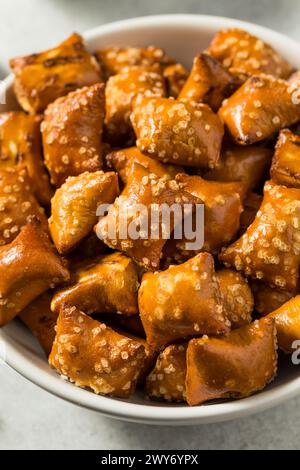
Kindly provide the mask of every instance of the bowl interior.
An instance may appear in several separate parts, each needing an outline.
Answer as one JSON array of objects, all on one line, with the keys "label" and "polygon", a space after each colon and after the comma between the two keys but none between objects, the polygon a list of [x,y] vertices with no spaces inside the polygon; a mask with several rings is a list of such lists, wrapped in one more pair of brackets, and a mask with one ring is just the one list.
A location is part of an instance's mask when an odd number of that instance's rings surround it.
[{"label": "bowl interior", "polygon": [[[191,408],[181,405],[170,405],[154,402],[145,402],[141,393],[137,393],[129,400],[119,400],[98,396],[88,391],[80,389],[62,380],[48,365],[45,357],[37,341],[18,319],[0,330],[0,339],[4,339],[5,347],[2,351],[8,364],[27,378],[43,388],[67,400],[116,418],[155,424],[192,424],[225,420],[264,409],[298,393],[300,388],[299,368],[293,365],[289,357],[280,356],[279,374],[275,381],[263,391],[249,398]],[[165,48],[168,53],[186,66],[190,66],[195,55],[208,46],[213,35],[220,29],[234,26],[243,28],[269,42],[287,58],[296,67],[300,67],[299,44],[277,33],[258,26],[225,18],[188,15],[168,15],[156,17],[147,17],[114,23],[100,27],[85,34],[90,50],[110,45],[145,45],[154,44]],[[7,90],[7,105],[0,105],[0,111],[19,109],[12,91],[12,80],[10,76],[2,84]]]}]

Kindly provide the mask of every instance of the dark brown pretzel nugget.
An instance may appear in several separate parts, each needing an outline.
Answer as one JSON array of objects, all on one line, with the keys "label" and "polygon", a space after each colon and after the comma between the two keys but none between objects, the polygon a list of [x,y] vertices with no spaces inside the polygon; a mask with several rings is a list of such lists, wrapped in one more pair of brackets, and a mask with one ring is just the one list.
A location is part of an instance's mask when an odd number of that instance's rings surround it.
[{"label": "dark brown pretzel nugget", "polygon": [[57,47],[43,52],[27,56],[14,58],[10,61],[10,65],[15,75],[14,86],[15,92],[18,100],[23,109],[32,114],[43,112],[46,107],[57,98],[65,95],[71,91],[84,86],[88,86],[101,81],[101,76],[99,66],[95,58],[88,53],[85,48],[82,37],[78,34],[74,33]]},{"label": "dark brown pretzel nugget", "polygon": [[90,87],[85,87],[70,93],[66,96],[60,98],[46,108],[45,114],[45,118],[42,124],[43,143],[45,156],[45,162],[50,174],[52,183],[58,187],[65,181],[68,176],[75,176],[87,171],[95,171],[102,168],[102,147],[101,143],[104,115],[104,90],[102,84],[97,84]]},{"label": "dark brown pretzel nugget", "polygon": [[74,306],[64,305],[60,311],[57,326],[57,334],[49,360],[49,364],[59,372],[80,387],[93,389],[94,393],[125,398],[129,397],[133,392],[145,361],[145,348],[142,342],[137,339],[133,339],[118,333],[104,324],[90,318]]},{"label": "dark brown pretzel nugget", "polygon": [[169,98],[144,98],[135,103],[131,119],[137,138],[136,144],[140,151],[153,158],[162,161],[182,165],[209,168],[215,167],[218,162],[223,134],[223,124],[217,115],[205,104],[194,105]]},{"label": "dark brown pretzel nugget", "polygon": [[38,296],[47,290],[69,279],[69,273],[62,260],[54,250],[46,233],[41,229],[40,225],[37,221],[33,221],[24,227],[20,233],[14,241],[7,245],[0,247],[0,326],[3,326],[11,320]]},{"label": "dark brown pretzel nugget", "polygon": [[49,177],[45,169],[41,153],[41,136],[40,132],[41,116],[29,116],[23,112],[9,112],[0,114],[0,169],[4,168],[19,166],[25,166],[32,183],[32,188],[34,193],[41,204],[49,206],[53,191],[49,182]]},{"label": "dark brown pretzel nugget", "polygon": [[188,405],[198,405],[211,400],[222,398],[240,398],[248,396],[265,387],[275,376],[277,369],[277,356],[276,331],[274,319],[265,318],[233,331],[223,338],[210,338],[206,337],[190,340],[187,352],[187,367],[186,390]]}]

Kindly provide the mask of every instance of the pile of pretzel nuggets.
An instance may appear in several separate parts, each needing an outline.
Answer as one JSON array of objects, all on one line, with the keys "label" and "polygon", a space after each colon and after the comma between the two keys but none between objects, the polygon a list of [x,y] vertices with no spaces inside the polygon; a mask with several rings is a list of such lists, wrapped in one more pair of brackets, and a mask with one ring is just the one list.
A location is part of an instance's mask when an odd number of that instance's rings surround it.
[{"label": "pile of pretzel nuggets", "polygon": [[[293,353],[295,341],[300,340],[300,294],[299,272],[300,254],[300,74],[269,45],[242,30],[228,29],[217,33],[206,50],[195,57],[191,71],[172,59],[159,47],[108,47],[89,53],[80,35],[74,33],[54,49],[10,60],[14,78],[14,91],[20,110],[0,113],[0,327],[19,317],[38,339],[47,356],[51,367],[74,384],[99,394],[122,398],[129,398],[137,387],[144,387],[147,398],[199,405],[212,400],[246,397],[264,388],[277,374],[278,349],[287,354]],[[190,251],[185,238],[164,237],[162,226],[157,238],[125,238],[117,231],[113,237],[109,228],[124,206],[131,208],[138,204],[148,207],[174,204],[204,205],[204,246]],[[98,218],[97,209],[102,204],[110,205],[109,211]]]}]

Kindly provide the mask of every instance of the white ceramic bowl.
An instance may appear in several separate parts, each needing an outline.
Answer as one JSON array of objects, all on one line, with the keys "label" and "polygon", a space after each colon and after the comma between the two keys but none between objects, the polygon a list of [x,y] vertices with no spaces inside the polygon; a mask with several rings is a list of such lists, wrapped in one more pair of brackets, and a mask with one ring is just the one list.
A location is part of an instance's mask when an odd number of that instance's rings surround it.
[{"label": "white ceramic bowl", "polygon": [[[79,388],[61,379],[49,366],[37,342],[30,333],[19,321],[15,320],[0,330],[0,337],[5,343],[5,352],[7,364],[31,381],[48,391],[66,400],[114,418],[150,424],[192,424],[222,421],[232,419],[261,411],[276,405],[300,393],[300,384],[299,369],[292,365],[289,357],[281,358],[278,378],[263,391],[248,398],[215,404],[193,407],[146,402],[141,393],[128,400],[122,400],[98,396],[88,391]],[[125,45],[138,46],[154,44],[165,48],[169,54],[185,65],[190,66],[193,57],[208,45],[213,35],[222,28],[240,27],[258,36],[268,42],[296,67],[300,68],[299,44],[292,39],[265,28],[248,23],[221,17],[190,15],[164,15],[160,16],[146,17],[127,20],[101,26],[88,32],[84,35],[91,50],[107,45]],[[15,109],[17,105],[11,91],[12,78],[10,75],[2,85],[7,91],[7,105],[0,107],[0,111]]]}]

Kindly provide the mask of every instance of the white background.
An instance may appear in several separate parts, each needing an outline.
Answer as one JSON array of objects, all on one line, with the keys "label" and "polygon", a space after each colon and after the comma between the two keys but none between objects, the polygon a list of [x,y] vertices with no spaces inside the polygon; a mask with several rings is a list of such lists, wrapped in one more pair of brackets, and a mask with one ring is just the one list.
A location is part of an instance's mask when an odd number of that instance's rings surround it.
[{"label": "white background", "polygon": [[[97,414],[72,405],[52,396],[28,382],[6,367],[0,364],[0,449],[194,449],[300,449],[300,398],[292,400],[272,410],[255,416],[221,424],[178,428],[158,427],[125,423],[103,418]],[[300,0],[119,0],[0,0],[0,79],[8,72],[7,60],[14,55],[34,52],[56,44],[74,30],[79,32],[109,21],[150,14],[169,13],[195,13],[212,14],[243,19],[271,27],[300,40]]]}]

